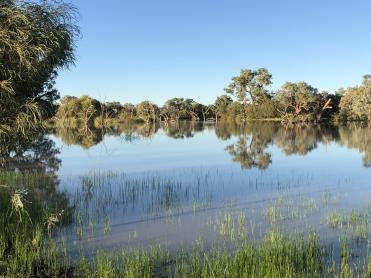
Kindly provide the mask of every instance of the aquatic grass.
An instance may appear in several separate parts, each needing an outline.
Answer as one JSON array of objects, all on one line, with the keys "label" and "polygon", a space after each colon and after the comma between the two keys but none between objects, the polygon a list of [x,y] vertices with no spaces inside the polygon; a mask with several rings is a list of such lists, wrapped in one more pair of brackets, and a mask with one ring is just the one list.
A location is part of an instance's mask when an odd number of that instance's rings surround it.
[{"label": "aquatic grass", "polygon": [[[1,224],[7,229],[0,230],[0,276],[9,277],[360,277],[369,278],[371,271],[369,228],[369,212],[351,211],[347,214],[337,212],[330,223],[343,235],[339,241],[332,241],[331,245],[315,231],[288,232],[277,225],[270,225],[268,230],[259,231],[259,238],[255,239],[255,225],[250,219],[250,231],[246,225],[246,211],[235,209],[237,202],[232,201],[223,206],[224,214],[218,216],[215,221],[219,234],[226,240],[217,241],[210,246],[201,240],[195,242],[194,246],[183,249],[167,250],[160,246],[151,247],[126,248],[115,251],[99,250],[91,257],[86,257],[82,251],[72,259],[65,240],[56,241],[53,237],[53,232],[62,223],[58,220],[66,215],[45,203],[37,205],[31,189],[23,182],[19,184],[19,189],[25,188],[30,189],[22,201],[23,207],[20,211],[22,217],[7,210],[13,210],[10,191],[4,187],[0,191]],[[299,220],[304,216],[319,209],[315,199],[304,197],[293,201],[287,198],[279,197],[268,215],[278,220],[281,213],[283,219]],[[89,223],[95,223],[94,213],[86,213],[86,204],[90,205],[88,199],[95,201],[95,196],[88,197],[90,193],[98,189],[94,183],[98,182],[104,187],[110,187],[108,182],[118,177],[114,176],[109,179],[96,178],[93,182],[87,180],[83,182],[88,188],[82,200],[87,199],[83,206],[76,206],[75,219],[79,224],[81,239],[90,236]],[[167,188],[161,191],[162,181],[154,179],[149,183],[155,187],[153,196],[165,202],[164,208],[169,208],[167,197],[178,199],[177,195]],[[359,249],[352,242],[352,235],[347,231],[356,230],[358,226],[368,241],[360,241],[363,253],[357,253]],[[110,216],[106,214],[103,222],[109,230],[113,229]],[[96,200],[97,203],[115,196],[113,187],[108,195],[103,196],[102,200]],[[129,232],[129,237],[136,238],[136,230]],[[331,252],[338,247],[341,253]],[[192,188],[177,184],[178,188]],[[186,199],[191,201],[189,207],[192,213],[192,199]],[[139,177],[136,184],[143,184]],[[173,213],[173,208],[164,210]],[[38,211],[40,215],[32,215]],[[39,188],[35,181],[35,188]],[[31,218],[26,217],[27,212]],[[105,235],[110,237],[110,232]]]},{"label": "aquatic grass", "polygon": [[181,277],[320,277],[324,272],[324,254],[317,235],[312,235],[306,239],[300,237],[296,239],[287,237],[282,233],[278,231],[272,231],[264,237],[263,241],[259,244],[249,241],[242,242],[240,248],[231,252],[225,249],[216,248],[208,252],[193,252],[189,255],[177,260],[176,272]]},{"label": "aquatic grass", "polygon": [[325,217],[325,223],[333,229],[337,229],[343,232],[347,232],[351,234],[353,240],[357,242],[363,241],[367,242],[369,240],[371,228],[370,225],[370,219],[371,215],[367,210],[366,212],[358,211],[358,212],[353,209],[348,213],[344,212],[340,213],[336,210],[333,210],[330,214]]}]

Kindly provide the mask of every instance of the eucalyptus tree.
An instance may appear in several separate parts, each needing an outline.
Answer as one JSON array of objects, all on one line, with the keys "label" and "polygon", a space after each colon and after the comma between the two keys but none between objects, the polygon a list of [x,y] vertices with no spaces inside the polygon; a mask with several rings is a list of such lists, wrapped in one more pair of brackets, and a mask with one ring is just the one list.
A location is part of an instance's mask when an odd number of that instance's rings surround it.
[{"label": "eucalyptus tree", "polygon": [[143,101],[136,106],[137,116],[141,119],[146,123],[149,124],[147,123],[155,122],[159,113],[159,109],[156,105],[149,101]]},{"label": "eucalyptus tree", "polygon": [[74,54],[75,40],[79,32],[76,22],[76,9],[72,5],[54,1],[1,1],[0,7],[0,140],[2,145],[12,142],[16,138],[30,138],[31,134],[39,127],[44,119],[52,114],[54,107],[53,102],[60,96],[54,86],[58,70],[68,67],[73,64],[75,58]]},{"label": "eucalyptus tree", "polygon": [[102,103],[102,107],[101,109],[103,113],[104,111],[104,117],[109,118],[118,118],[119,116],[122,112],[124,108],[120,103],[121,102],[114,101],[116,102],[108,102]]},{"label": "eucalyptus tree", "polygon": [[90,97],[86,95],[84,95],[79,98],[79,109],[77,112],[78,119],[80,124],[81,124],[82,131],[87,132],[88,132],[90,128],[94,126],[95,120],[95,119],[101,115],[101,111],[102,107],[101,103],[97,100]]},{"label": "eucalyptus tree", "polygon": [[185,99],[185,106],[186,118],[190,118],[193,121],[199,121],[201,117],[202,113],[202,109],[203,105],[197,102],[192,99]]},{"label": "eucalyptus tree", "polygon": [[341,98],[339,106],[340,108],[340,115],[342,119],[349,120],[371,120],[371,75],[364,75],[362,84],[359,86],[349,88],[346,90]]},{"label": "eucalyptus tree", "polygon": [[318,90],[305,82],[294,83],[286,82],[278,92],[275,97],[276,109],[280,114],[283,122],[304,121],[311,121],[320,120],[324,111],[328,109],[332,109],[331,102],[332,98],[330,98],[328,94],[319,94]]},{"label": "eucalyptus tree", "polygon": [[215,114],[215,106],[211,104],[212,105],[203,105],[201,110],[203,119],[204,123],[205,122],[210,118],[214,118]]},{"label": "eucalyptus tree", "polygon": [[173,122],[178,122],[181,117],[186,115],[187,113],[187,102],[183,99],[185,98],[173,98],[166,101],[164,107],[168,112],[170,120],[175,121]]},{"label": "eucalyptus tree", "polygon": [[159,117],[160,117],[160,121],[164,122],[166,125],[170,120],[170,112],[168,108],[169,107],[164,106],[160,108]]},{"label": "eucalyptus tree", "polygon": [[238,101],[245,103],[251,103],[254,105],[258,105],[270,98],[267,88],[272,82],[272,76],[266,68],[260,68],[256,70],[246,69],[241,69],[239,76],[232,77],[232,82],[224,89],[227,93],[237,97]]},{"label": "eucalyptus tree", "polygon": [[78,98],[69,96],[65,96],[61,101],[55,116],[55,120],[57,125],[69,125],[81,127],[83,131],[87,131],[94,126],[95,121],[97,117],[101,116],[102,110],[102,104],[97,100],[85,95]]},{"label": "eucalyptus tree", "polygon": [[217,97],[214,103],[216,115],[216,117],[222,117],[227,114],[229,105],[233,102],[232,98],[230,96],[226,95],[222,95]]},{"label": "eucalyptus tree", "polygon": [[129,118],[134,118],[136,115],[136,109],[135,105],[134,105],[130,103],[127,103],[123,104],[123,109],[122,109],[120,117]]},{"label": "eucalyptus tree", "polygon": [[50,113],[53,107],[53,103],[59,96],[53,85],[58,69],[65,68],[74,63],[74,40],[79,31],[74,23],[76,11],[74,7],[68,4],[46,1],[40,3],[28,2],[9,1],[4,5],[0,5],[0,53],[1,61],[0,66],[1,122],[1,130],[23,129],[24,126],[31,125]]}]

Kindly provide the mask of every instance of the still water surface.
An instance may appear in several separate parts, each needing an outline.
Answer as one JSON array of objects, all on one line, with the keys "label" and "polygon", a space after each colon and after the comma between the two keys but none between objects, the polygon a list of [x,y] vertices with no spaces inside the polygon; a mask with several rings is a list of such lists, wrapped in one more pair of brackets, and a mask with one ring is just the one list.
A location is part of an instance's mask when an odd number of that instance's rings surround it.
[{"label": "still water surface", "polygon": [[223,225],[230,216],[237,231],[237,217],[243,215],[246,230],[258,237],[272,225],[281,227],[289,231],[307,231],[315,227],[329,242],[339,236],[326,226],[326,217],[334,211],[344,212],[366,210],[371,207],[371,127],[354,124],[346,126],[304,126],[286,127],[273,123],[258,123],[241,126],[230,124],[207,124],[183,122],[176,126],[128,126],[105,132],[93,131],[84,137],[71,131],[58,131],[49,137],[60,151],[58,157],[61,162],[58,168],[59,188],[66,191],[75,214],[73,224],[63,228],[58,235],[71,247],[82,246],[88,252],[98,249],[115,249],[128,246],[145,247],[158,244],[172,248],[189,245],[199,239],[208,244],[214,242],[222,236],[229,236]]}]

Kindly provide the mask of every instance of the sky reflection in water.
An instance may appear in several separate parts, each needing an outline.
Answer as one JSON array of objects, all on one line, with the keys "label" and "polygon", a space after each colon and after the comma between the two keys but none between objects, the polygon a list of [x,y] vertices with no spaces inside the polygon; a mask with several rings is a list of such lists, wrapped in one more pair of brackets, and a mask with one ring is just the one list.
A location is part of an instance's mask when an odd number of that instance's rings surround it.
[{"label": "sky reflection in water", "polygon": [[[71,132],[61,131],[51,137],[61,151],[59,157],[62,162],[58,172],[61,180],[60,188],[68,190],[81,222],[62,230],[63,235],[77,242],[79,237],[76,232],[79,224],[87,235],[91,233],[90,237],[83,237],[84,248],[119,248],[123,246],[145,246],[156,243],[172,246],[187,245],[201,237],[211,242],[220,236],[218,226],[227,212],[235,216],[243,212],[249,220],[248,228],[253,223],[261,233],[268,228],[267,211],[281,198],[291,207],[311,203],[310,210],[303,208],[293,220],[286,216],[275,224],[291,229],[313,225],[317,227],[331,239],[337,236],[324,227],[325,215],[336,209],[347,211],[351,209],[364,210],[371,204],[371,173],[370,168],[371,128],[354,124],[340,127],[320,126],[283,127],[279,124],[263,123],[250,124],[244,127],[230,124],[217,126],[185,123],[175,127],[132,127],[93,137],[93,142],[71,137]],[[323,204],[323,197],[327,193],[334,201]],[[68,134],[68,141],[62,134]]]}]

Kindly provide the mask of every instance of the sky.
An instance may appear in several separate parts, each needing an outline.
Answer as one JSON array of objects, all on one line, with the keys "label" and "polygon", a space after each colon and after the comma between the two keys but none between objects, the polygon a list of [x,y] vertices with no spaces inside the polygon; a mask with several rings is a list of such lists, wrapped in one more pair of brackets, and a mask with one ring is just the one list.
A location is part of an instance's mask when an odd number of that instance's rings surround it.
[{"label": "sky", "polygon": [[228,85],[231,77],[239,74],[240,69],[245,68],[255,69],[261,67],[267,68],[273,76],[272,90],[277,89],[286,81],[296,82],[305,81],[321,90],[332,92],[341,87],[349,87],[360,83],[364,74],[371,73],[371,1],[367,0],[279,0],[238,0],[106,0],[70,0],[78,8],[80,15],[79,24],[83,35],[77,40],[76,65],[69,70],[60,72],[56,85],[62,96],[87,94],[102,101],[113,101],[137,103],[143,100],[149,100],[161,106],[167,99],[174,97],[187,97],[206,104],[213,102],[217,96],[224,93],[223,89]]}]

